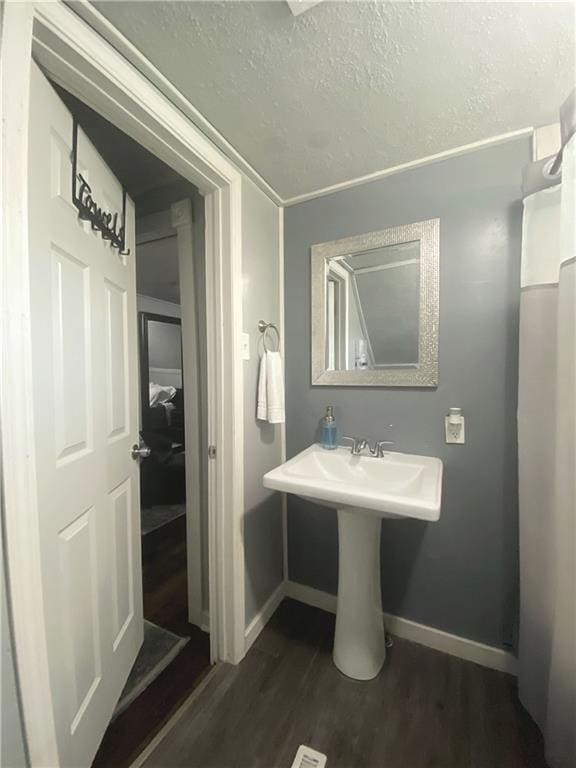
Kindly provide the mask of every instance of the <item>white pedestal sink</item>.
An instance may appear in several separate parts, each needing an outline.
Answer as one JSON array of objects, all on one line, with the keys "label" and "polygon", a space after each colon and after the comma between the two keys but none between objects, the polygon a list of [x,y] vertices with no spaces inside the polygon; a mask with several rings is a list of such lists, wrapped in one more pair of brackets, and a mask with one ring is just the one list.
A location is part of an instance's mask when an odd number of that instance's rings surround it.
[{"label": "white pedestal sink", "polygon": [[339,571],[337,613],[333,657],[336,666],[347,676],[360,680],[373,679],[381,669],[385,659],[385,635],[382,614],[380,576],[380,534],[382,518],[410,517],[430,521],[438,521],[440,513],[442,480],[442,462],[437,458],[390,452],[380,459],[367,455],[353,456],[348,448],[325,450],[319,445],[313,445],[263,477],[265,487],[294,494],[338,510],[339,548]]}]

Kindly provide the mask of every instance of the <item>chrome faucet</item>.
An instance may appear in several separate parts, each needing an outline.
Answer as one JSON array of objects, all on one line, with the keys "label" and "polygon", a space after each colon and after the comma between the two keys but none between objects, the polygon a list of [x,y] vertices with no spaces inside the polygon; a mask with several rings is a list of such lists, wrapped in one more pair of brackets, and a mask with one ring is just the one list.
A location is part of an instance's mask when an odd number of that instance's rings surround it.
[{"label": "chrome faucet", "polygon": [[368,448],[370,455],[376,458],[383,458],[385,454],[385,446],[394,445],[394,441],[376,441],[372,449],[367,439],[349,436],[343,436],[341,439],[351,441],[351,454],[355,456],[359,456],[365,448]]}]

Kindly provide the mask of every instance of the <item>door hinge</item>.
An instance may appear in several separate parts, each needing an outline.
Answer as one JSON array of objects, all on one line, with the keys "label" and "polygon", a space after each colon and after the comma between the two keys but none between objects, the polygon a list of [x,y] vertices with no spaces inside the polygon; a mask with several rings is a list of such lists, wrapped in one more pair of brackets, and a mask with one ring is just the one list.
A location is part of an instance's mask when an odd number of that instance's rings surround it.
[{"label": "door hinge", "polygon": [[208,448],[208,455],[209,459],[215,459],[216,457],[216,446],[211,444]]}]

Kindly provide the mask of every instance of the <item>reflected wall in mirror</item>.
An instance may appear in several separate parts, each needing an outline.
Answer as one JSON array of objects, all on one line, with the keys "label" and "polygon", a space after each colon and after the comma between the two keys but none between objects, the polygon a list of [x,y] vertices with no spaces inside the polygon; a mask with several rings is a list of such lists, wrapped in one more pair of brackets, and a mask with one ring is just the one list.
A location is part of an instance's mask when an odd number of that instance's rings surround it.
[{"label": "reflected wall in mirror", "polygon": [[435,219],[312,246],[312,383],[320,385],[411,386],[437,386],[439,251],[439,220]]},{"label": "reflected wall in mirror", "polygon": [[180,321],[170,318],[170,323],[165,320],[148,320],[148,368],[150,382],[154,382],[162,386],[172,386],[178,389],[182,389],[182,350]]}]

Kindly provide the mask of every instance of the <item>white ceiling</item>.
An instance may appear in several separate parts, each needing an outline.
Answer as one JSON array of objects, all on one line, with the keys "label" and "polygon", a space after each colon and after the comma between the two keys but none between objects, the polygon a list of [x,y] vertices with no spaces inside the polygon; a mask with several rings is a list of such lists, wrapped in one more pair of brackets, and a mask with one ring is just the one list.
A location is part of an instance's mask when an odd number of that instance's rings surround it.
[{"label": "white ceiling", "polygon": [[136,2],[95,2],[96,7],[162,72],[284,199],[503,133],[557,121],[559,106],[574,85],[574,6],[572,2],[337,2],[327,0],[295,18],[284,1],[202,2],[153,1]]}]

